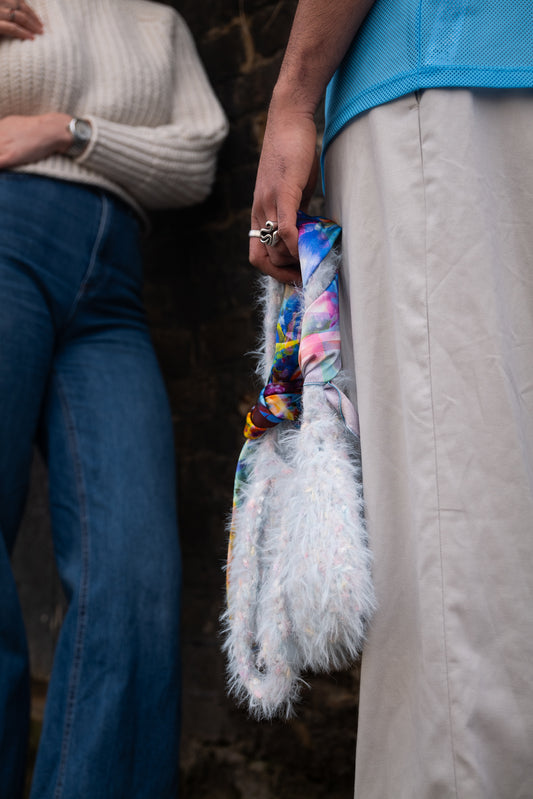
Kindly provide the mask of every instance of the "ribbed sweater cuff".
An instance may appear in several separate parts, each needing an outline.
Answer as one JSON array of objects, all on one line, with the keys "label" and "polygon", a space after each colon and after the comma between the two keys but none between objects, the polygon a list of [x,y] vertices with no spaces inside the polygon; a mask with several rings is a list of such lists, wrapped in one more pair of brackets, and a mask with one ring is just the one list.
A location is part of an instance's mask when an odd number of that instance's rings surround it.
[{"label": "ribbed sweater cuff", "polygon": [[206,122],[206,132],[190,139],[180,135],[177,125],[168,125],[155,128],[131,127],[91,116],[87,117],[93,128],[93,136],[87,149],[77,160],[79,164],[106,176],[130,193],[146,208],[175,207],[193,204],[202,201],[208,194],[214,178],[217,150],[226,133],[226,122],[222,115],[209,127]]}]

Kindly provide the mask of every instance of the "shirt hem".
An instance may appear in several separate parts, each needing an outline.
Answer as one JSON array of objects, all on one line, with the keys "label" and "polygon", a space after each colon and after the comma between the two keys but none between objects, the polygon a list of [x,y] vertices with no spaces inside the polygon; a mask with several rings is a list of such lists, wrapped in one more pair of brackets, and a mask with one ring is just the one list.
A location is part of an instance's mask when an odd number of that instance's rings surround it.
[{"label": "shirt hem", "polygon": [[533,88],[533,67],[517,68],[502,68],[487,76],[487,68],[456,65],[452,67],[447,67],[444,75],[442,67],[435,66],[418,68],[387,80],[379,84],[360,91],[337,112],[331,113],[332,101],[329,96],[330,88],[326,100],[326,124],[323,143],[323,155],[329,145],[342,129],[358,115],[376,106],[389,102],[419,89],[432,88],[453,88],[522,89]]}]

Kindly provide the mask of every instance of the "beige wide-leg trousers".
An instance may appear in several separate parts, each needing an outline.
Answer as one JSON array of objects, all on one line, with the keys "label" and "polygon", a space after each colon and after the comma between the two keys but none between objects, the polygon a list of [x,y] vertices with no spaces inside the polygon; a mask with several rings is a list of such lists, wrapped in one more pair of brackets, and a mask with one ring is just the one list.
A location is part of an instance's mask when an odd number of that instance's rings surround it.
[{"label": "beige wide-leg trousers", "polygon": [[326,192],[329,214],[343,225],[343,361],[354,370],[360,418],[364,490],[378,604],[363,655],[356,767],[356,799],[533,799],[533,92],[499,92],[437,89],[410,95],[361,115],[331,144],[326,157]]}]

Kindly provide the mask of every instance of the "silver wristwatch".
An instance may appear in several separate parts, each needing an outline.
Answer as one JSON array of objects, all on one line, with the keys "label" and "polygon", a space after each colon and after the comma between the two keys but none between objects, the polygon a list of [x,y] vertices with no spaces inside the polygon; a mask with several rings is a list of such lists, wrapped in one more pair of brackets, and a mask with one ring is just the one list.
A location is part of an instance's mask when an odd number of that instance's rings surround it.
[{"label": "silver wristwatch", "polygon": [[84,151],[89,143],[92,135],[92,128],[90,122],[84,119],[77,118],[73,117],[70,121],[67,127],[73,138],[72,143],[66,152],[66,155],[73,158],[80,156]]}]

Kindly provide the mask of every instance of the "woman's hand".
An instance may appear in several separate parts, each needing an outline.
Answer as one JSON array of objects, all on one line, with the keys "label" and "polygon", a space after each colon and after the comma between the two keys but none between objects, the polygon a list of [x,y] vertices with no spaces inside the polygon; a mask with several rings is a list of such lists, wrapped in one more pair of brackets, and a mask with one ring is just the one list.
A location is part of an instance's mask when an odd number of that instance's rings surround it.
[{"label": "woman's hand", "polygon": [[71,118],[69,114],[55,113],[49,113],[44,115],[28,116],[19,116],[11,115],[0,119],[0,169],[6,169],[38,161],[54,153],[66,152],[72,142],[72,136],[68,129],[68,124]]},{"label": "woman's hand", "polygon": [[249,255],[251,264],[282,282],[300,282],[300,273],[298,263],[298,237],[296,225],[296,216],[298,209],[305,210],[316,184],[318,172],[318,162],[316,150],[316,129],[312,115],[295,111],[288,105],[274,97],[270,108],[254,194],[251,223],[252,229],[261,229],[268,219],[277,223],[279,239],[275,246],[267,247],[256,238],[251,238]]},{"label": "woman's hand", "polygon": [[41,20],[31,7],[23,0],[0,0],[0,38],[4,36],[17,39],[34,39],[36,34],[42,34],[44,30]]}]

